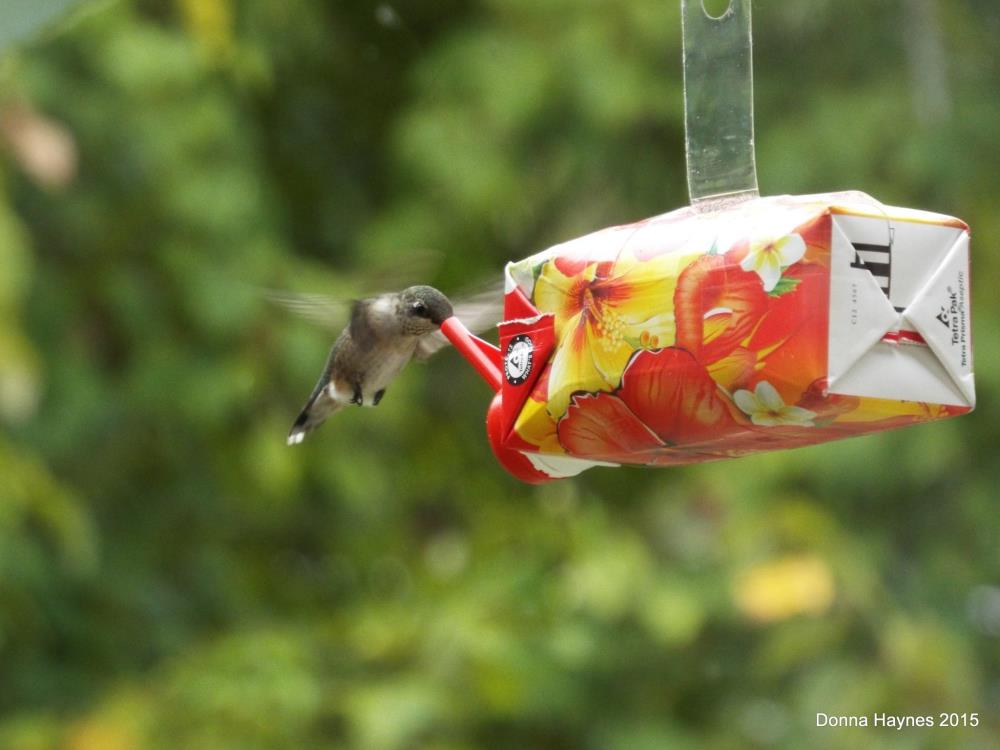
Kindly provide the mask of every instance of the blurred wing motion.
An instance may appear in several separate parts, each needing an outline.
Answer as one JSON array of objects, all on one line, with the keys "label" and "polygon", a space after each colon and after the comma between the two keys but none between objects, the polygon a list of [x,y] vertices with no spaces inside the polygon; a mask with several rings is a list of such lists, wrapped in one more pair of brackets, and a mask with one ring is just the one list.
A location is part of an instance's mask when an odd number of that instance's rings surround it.
[{"label": "blurred wing motion", "polygon": [[[321,294],[285,292],[269,289],[265,294],[269,300],[312,323],[337,332],[343,329],[349,317],[350,303],[333,299]],[[503,282],[453,301],[454,315],[473,333],[481,333],[495,326],[502,320],[503,308]],[[435,331],[422,337],[415,353],[416,359],[425,360],[449,344],[441,331]]]},{"label": "blurred wing motion", "polygon": [[339,332],[344,326],[349,315],[350,304],[345,301],[338,301],[324,295],[308,293],[298,293],[274,290],[266,290],[265,295],[269,301],[289,311],[314,324]]},{"label": "blurred wing motion", "polygon": [[[367,290],[365,294],[355,295],[361,298],[371,298],[381,295],[376,290],[400,290],[418,283],[420,279],[434,276],[444,255],[439,251],[421,248],[411,248],[406,251],[405,262],[401,262],[399,257],[369,260],[361,270],[337,275],[338,288],[354,291]],[[264,289],[254,287],[271,302],[296,314],[312,323],[339,333],[347,323],[350,316],[351,301],[346,298],[340,299],[320,294],[292,292],[278,289]],[[309,274],[306,266],[298,275]]]}]

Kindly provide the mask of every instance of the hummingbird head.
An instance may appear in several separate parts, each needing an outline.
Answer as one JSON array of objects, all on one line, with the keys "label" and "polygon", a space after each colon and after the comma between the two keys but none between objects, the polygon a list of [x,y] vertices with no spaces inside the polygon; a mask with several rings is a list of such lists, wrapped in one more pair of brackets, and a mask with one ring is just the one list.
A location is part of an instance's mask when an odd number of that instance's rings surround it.
[{"label": "hummingbird head", "polygon": [[408,320],[410,330],[415,334],[420,335],[440,326],[445,320],[453,315],[452,305],[446,296],[433,287],[421,285],[407,288],[401,293],[402,309]]}]

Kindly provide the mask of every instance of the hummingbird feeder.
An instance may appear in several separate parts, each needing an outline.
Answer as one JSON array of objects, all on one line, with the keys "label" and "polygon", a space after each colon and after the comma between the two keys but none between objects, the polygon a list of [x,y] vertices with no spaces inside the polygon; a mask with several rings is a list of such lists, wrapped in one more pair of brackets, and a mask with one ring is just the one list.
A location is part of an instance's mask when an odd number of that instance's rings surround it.
[{"label": "hummingbird feeder", "polygon": [[700,0],[682,0],[687,168],[691,206],[627,225],[608,228],[558,245],[505,267],[505,306],[498,347],[471,335],[455,316],[443,322],[442,331],[496,392],[487,414],[487,435],[500,464],[519,479],[535,483],[570,476],[594,465],[677,465],[807,445],[963,414],[974,408],[969,270],[969,228],[964,222],[944,215],[887,206],[860,192],[759,198],[754,163],[750,0],[733,0],[721,18],[707,15]]}]

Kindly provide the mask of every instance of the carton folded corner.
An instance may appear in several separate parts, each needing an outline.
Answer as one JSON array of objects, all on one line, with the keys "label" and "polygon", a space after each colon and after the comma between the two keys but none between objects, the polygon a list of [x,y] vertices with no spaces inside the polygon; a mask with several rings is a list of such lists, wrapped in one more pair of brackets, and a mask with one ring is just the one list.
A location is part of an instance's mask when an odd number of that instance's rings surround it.
[{"label": "carton folded corner", "polygon": [[845,213],[834,216],[831,240],[831,287],[829,349],[830,391],[843,395],[912,401],[971,409],[976,405],[972,361],[969,285],[969,233],[966,224],[950,217],[887,206],[883,217]]}]

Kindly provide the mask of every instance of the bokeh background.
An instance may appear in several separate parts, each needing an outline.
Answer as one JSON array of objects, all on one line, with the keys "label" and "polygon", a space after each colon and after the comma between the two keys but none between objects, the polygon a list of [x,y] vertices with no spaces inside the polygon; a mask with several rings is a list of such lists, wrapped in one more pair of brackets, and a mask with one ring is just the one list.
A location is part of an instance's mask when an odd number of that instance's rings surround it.
[{"label": "bokeh background", "polygon": [[[498,277],[503,263],[589,231],[686,204],[678,3],[674,0],[402,0],[390,3],[307,0],[4,0],[0,19],[0,748],[18,750],[361,748],[375,750],[761,748],[1000,748],[1000,409],[1000,254],[1000,8],[994,0],[821,0],[754,3],[758,166],[763,194],[862,189],[886,202],[956,214],[972,224],[978,411],[957,420],[800,450],[685,468],[593,470],[577,479],[539,488],[516,484],[494,462],[483,431],[489,391],[453,351],[406,371],[377,410],[349,410],[295,451],[283,439],[322,365],[331,336],[268,305],[261,288],[358,296],[388,269],[411,269],[450,293]],[[817,729],[815,715],[876,713],[979,713],[978,728],[905,730]]]}]

